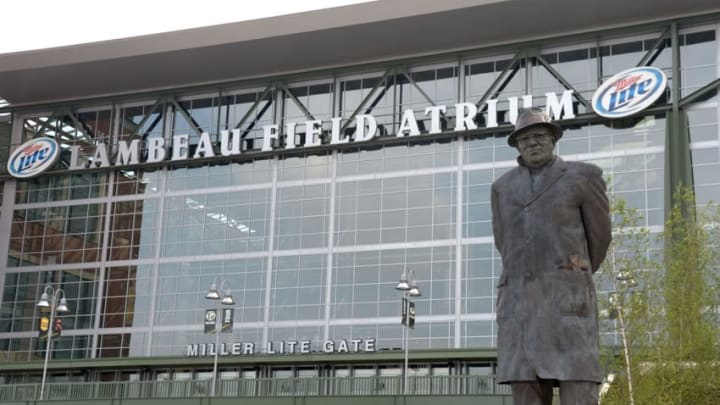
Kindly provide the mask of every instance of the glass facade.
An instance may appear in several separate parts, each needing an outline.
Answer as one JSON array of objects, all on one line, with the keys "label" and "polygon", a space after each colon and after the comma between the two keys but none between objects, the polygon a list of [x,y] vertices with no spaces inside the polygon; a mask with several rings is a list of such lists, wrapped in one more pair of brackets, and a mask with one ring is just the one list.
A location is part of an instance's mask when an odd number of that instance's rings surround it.
[{"label": "glass facade", "polygon": [[[533,54],[468,54],[428,58],[421,63],[352,72],[344,71],[304,80],[276,81],[251,88],[228,87],[204,93],[43,113],[16,111],[12,118],[0,116],[0,157],[27,139],[47,135],[59,141],[63,152],[52,173],[28,180],[5,178],[0,184],[0,252],[6,252],[0,308],[0,358],[9,362],[41,359],[45,343],[37,338],[39,315],[34,306],[46,285],[64,289],[72,313],[63,316],[64,329],[52,353],[57,358],[185,356],[188,344],[215,342],[215,336],[203,334],[203,315],[214,303],[203,298],[211,284],[223,279],[235,298],[234,333],[221,338],[228,342],[254,342],[259,353],[267,350],[267,341],[311,340],[316,352],[324,340],[376,338],[378,350],[402,348],[403,328],[400,324],[400,295],[394,288],[404,269],[412,269],[423,295],[416,299],[417,324],[409,337],[410,349],[492,348],[496,346],[495,295],[502,264],[492,240],[490,184],[516,164],[517,152],[506,144],[507,128],[454,133],[454,103],[498,100],[498,122],[509,122],[513,99],[532,94],[533,105],[544,106],[546,93],[573,89],[576,119],[564,123],[565,133],[556,150],[564,159],[592,162],[603,168],[611,194],[638,209],[652,234],[663,231],[665,192],[668,106],[720,77],[719,24],[682,28],[677,38],[680,65],[674,70],[672,39],[662,39],[662,32],[612,37],[584,44],[570,38],[552,41]],[[79,147],[81,164],[97,165],[96,144],[104,141],[112,150],[119,140],[148,140],[187,134],[189,156],[199,151],[203,132],[216,144],[225,130],[242,134],[240,158],[220,157],[122,169],[68,172],[71,147]],[[603,80],[642,61],[663,70],[669,77],[668,93],[650,110],[629,120],[599,120],[585,103]],[[688,118],[693,176],[699,204],[720,200],[720,103],[715,91],[683,108]],[[307,149],[306,121],[322,120],[321,139],[328,144],[331,117],[341,117],[342,133],[352,134],[355,113],[374,115],[380,139],[369,143]],[[432,126],[426,107],[448,105],[441,117],[442,136],[398,137],[404,110],[413,109],[423,134]],[[262,153],[263,126],[273,124],[289,136],[281,153]],[[482,104],[477,123],[482,129],[489,118]],[[680,71],[680,86],[674,84],[673,70]],[[602,339],[611,343],[617,337],[609,331]]]}]

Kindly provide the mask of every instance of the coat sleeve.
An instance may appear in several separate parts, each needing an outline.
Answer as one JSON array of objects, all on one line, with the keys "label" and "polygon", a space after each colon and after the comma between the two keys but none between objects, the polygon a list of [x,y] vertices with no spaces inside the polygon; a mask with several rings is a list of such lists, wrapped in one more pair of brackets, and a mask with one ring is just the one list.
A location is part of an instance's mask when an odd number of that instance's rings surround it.
[{"label": "coat sleeve", "polygon": [[502,253],[501,242],[502,244],[501,228],[500,224],[498,195],[496,185],[494,182],[491,187],[491,201],[492,219],[492,223],[494,243],[498,251]]},{"label": "coat sleeve", "polygon": [[605,257],[611,240],[611,222],[609,210],[609,204],[606,192],[606,186],[602,176],[602,170],[596,166],[592,166],[587,179],[587,184],[586,191],[581,208],[582,219],[583,221],[591,264],[593,273],[597,271]]}]

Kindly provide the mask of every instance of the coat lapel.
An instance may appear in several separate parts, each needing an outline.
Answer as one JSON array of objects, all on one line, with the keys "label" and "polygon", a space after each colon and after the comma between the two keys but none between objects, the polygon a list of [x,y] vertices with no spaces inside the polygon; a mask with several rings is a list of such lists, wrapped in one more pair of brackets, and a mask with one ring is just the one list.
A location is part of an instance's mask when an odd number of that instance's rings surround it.
[{"label": "coat lapel", "polygon": [[[561,158],[556,156],[555,160],[550,167],[547,168],[542,175],[540,182],[535,188],[534,192],[530,194],[529,198],[526,203],[527,206],[532,203],[545,193],[550,187],[566,173],[566,164]],[[523,170],[527,179],[529,188],[529,170]]]}]

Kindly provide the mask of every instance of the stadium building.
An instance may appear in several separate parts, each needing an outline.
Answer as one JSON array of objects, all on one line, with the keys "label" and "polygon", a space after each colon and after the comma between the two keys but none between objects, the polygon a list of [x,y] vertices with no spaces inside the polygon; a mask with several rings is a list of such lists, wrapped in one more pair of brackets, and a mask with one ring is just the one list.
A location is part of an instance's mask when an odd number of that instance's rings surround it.
[{"label": "stadium building", "polygon": [[[164,398],[185,398],[194,405],[215,393],[214,403],[262,401],[320,403],[336,400],[394,403],[407,394],[422,402],[510,404],[508,387],[495,384],[495,287],[503,266],[493,244],[489,184],[518,162],[506,140],[519,107],[543,106],[566,131],[556,150],[564,159],[588,161],[603,167],[612,194],[638,209],[651,233],[661,232],[675,185],[693,184],[700,204],[720,199],[720,40],[720,4],[710,0],[569,1],[418,0],[410,2],[382,1],[231,24],[73,46],[0,55],[0,96],[10,103],[0,109],[0,292],[0,401],[27,403],[42,397],[66,403],[149,403]],[[616,118],[594,112],[595,92],[619,72],[644,65],[656,68],[668,78],[654,102],[630,116]],[[403,275],[422,292],[412,298],[413,330],[400,325],[403,293],[395,288]],[[628,102],[645,91],[640,80],[611,85]],[[235,303],[205,299],[212,285]],[[601,336],[604,345],[618,345],[618,337],[609,326]],[[53,310],[42,312],[37,305],[45,293]],[[601,296],[609,287],[599,283]]]}]

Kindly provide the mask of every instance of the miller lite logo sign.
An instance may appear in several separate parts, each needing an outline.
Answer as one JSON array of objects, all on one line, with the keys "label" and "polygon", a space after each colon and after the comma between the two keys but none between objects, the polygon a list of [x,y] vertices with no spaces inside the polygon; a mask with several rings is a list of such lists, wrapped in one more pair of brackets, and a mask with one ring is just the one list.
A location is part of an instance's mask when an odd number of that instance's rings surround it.
[{"label": "miller lite logo sign", "polygon": [[7,165],[8,173],[14,177],[19,178],[29,178],[40,174],[53,165],[59,156],[59,148],[58,144],[54,139],[44,137],[31,140],[18,147],[10,156]]},{"label": "miller lite logo sign", "polygon": [[636,67],[616,74],[595,91],[592,101],[593,110],[599,115],[608,118],[620,118],[629,116],[643,110],[655,102],[664,93],[667,83],[667,79],[663,71],[654,67]]}]

